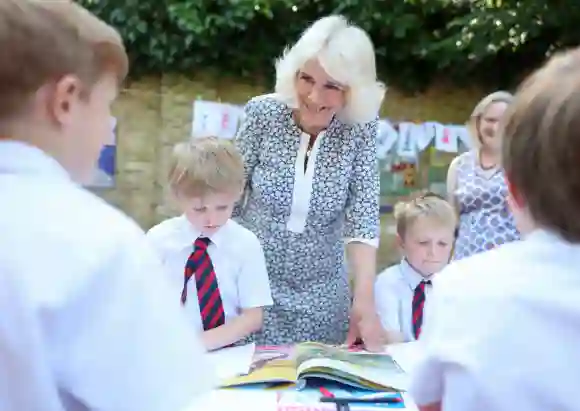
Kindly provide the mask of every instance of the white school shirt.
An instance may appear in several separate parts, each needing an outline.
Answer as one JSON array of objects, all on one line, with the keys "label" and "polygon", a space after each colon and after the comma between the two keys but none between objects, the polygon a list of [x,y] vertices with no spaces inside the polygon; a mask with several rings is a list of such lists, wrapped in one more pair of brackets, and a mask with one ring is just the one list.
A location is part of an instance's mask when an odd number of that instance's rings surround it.
[{"label": "white school shirt", "polygon": [[554,234],[537,230],[522,241],[514,242],[451,264],[438,276],[427,310],[423,334],[420,340],[424,353],[414,371],[411,393],[417,403],[421,405],[442,401],[444,411],[577,411],[579,407],[577,392],[580,381],[580,245],[571,245]]},{"label": "white school shirt", "polygon": [[84,410],[115,411],[181,411],[214,386],[211,368],[198,337],[192,331],[162,272],[163,267],[148,244],[143,232],[128,218],[73,182],[58,163],[36,148],[12,141],[0,141],[0,411],[79,411]]},{"label": "white school shirt", "polygon": [[[222,300],[226,322],[240,314],[242,309],[265,307],[273,304],[264,254],[258,238],[249,230],[230,219],[227,223],[211,236],[208,250],[215,272]],[[164,264],[172,286],[174,299],[180,300],[184,279],[184,269],[192,251],[195,240],[201,235],[200,231],[193,228],[184,215],[163,221],[148,231],[147,236],[157,251]],[[191,322],[197,331],[204,331],[199,308],[195,278],[191,277],[187,284],[187,298],[185,309]]]},{"label": "white school shirt", "polygon": [[[416,287],[423,281],[431,280],[433,276],[426,278],[419,274],[404,258],[399,264],[389,267],[379,274],[376,280],[374,292],[377,311],[384,329],[397,331],[401,333],[406,341],[414,341],[412,303]],[[432,285],[426,284],[425,289],[426,302],[433,286]]]}]

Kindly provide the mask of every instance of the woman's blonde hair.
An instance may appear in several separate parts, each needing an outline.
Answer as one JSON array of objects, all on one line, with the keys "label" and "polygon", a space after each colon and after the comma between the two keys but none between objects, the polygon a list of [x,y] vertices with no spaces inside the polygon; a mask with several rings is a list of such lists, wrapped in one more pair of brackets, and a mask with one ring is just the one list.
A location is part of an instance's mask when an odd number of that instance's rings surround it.
[{"label": "woman's blonde hair", "polygon": [[442,197],[434,193],[428,192],[414,197],[408,201],[403,201],[396,204],[394,208],[394,216],[396,223],[396,230],[399,237],[404,238],[410,226],[414,224],[418,220],[423,217],[435,220],[439,222],[443,225],[448,226],[450,230],[454,231],[457,225],[457,216],[455,211],[449,202]]},{"label": "woman's blonde hair", "polygon": [[338,82],[347,86],[346,106],[337,115],[340,120],[348,124],[365,123],[373,120],[377,117],[386,89],[383,83],[377,81],[375,55],[373,43],[367,33],[357,26],[349,24],[343,16],[335,15],[321,18],[310,26],[293,46],[285,50],[282,56],[276,63],[276,81],[275,90],[277,95],[292,108],[298,107],[295,85],[298,72],[308,61],[316,58],[328,75]]},{"label": "woman's blonde hair", "polygon": [[502,103],[511,104],[514,98],[512,94],[506,91],[496,91],[481,99],[473,110],[471,115],[467,123],[467,127],[473,147],[479,148],[482,144],[478,126],[478,125],[481,118],[492,104],[500,102]]}]

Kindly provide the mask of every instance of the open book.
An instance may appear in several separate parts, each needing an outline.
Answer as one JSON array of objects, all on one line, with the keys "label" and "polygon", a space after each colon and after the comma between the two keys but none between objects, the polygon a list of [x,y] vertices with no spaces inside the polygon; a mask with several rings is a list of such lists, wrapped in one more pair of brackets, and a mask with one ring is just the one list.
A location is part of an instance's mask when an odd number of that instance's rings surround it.
[{"label": "open book", "polygon": [[295,384],[299,390],[305,387],[312,380],[335,382],[362,389],[377,391],[406,391],[408,384],[408,376],[393,359],[389,354],[374,354],[359,352],[352,352],[342,348],[315,343],[304,343],[296,345],[293,349],[257,348],[249,374],[226,380],[221,386],[226,387],[232,387],[253,384]]}]

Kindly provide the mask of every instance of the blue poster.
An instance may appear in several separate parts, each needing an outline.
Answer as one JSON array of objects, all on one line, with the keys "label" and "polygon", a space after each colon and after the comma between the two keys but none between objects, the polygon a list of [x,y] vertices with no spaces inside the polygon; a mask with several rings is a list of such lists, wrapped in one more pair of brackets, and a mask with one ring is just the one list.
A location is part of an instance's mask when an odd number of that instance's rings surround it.
[{"label": "blue poster", "polygon": [[116,138],[117,120],[113,117],[111,120],[111,137],[107,144],[104,145],[101,151],[92,181],[89,185],[90,187],[105,188],[115,187],[116,156]]}]

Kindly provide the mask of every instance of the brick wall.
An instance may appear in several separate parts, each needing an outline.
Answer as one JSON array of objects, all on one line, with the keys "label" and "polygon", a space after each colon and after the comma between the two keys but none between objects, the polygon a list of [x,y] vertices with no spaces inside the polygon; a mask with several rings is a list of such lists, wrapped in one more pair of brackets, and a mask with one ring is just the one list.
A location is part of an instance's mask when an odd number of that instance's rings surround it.
[{"label": "brick wall", "polygon": [[[219,79],[209,76],[201,76],[192,79],[181,76],[168,75],[142,79],[129,83],[113,109],[118,121],[117,146],[117,169],[116,186],[111,189],[97,190],[98,194],[130,215],[145,229],[175,213],[163,188],[167,167],[167,156],[175,143],[189,138],[192,118],[192,103],[199,95],[205,99],[242,104],[253,96],[267,92],[266,88],[241,83],[233,79]],[[453,123],[463,123],[483,93],[478,90],[455,89],[441,85],[420,94],[409,96],[390,89],[387,94],[381,115],[396,120],[425,121],[430,120]],[[382,266],[387,264],[395,257],[385,251]],[[392,248],[392,239],[386,239],[384,247]],[[387,236],[389,229],[383,229]]]}]

